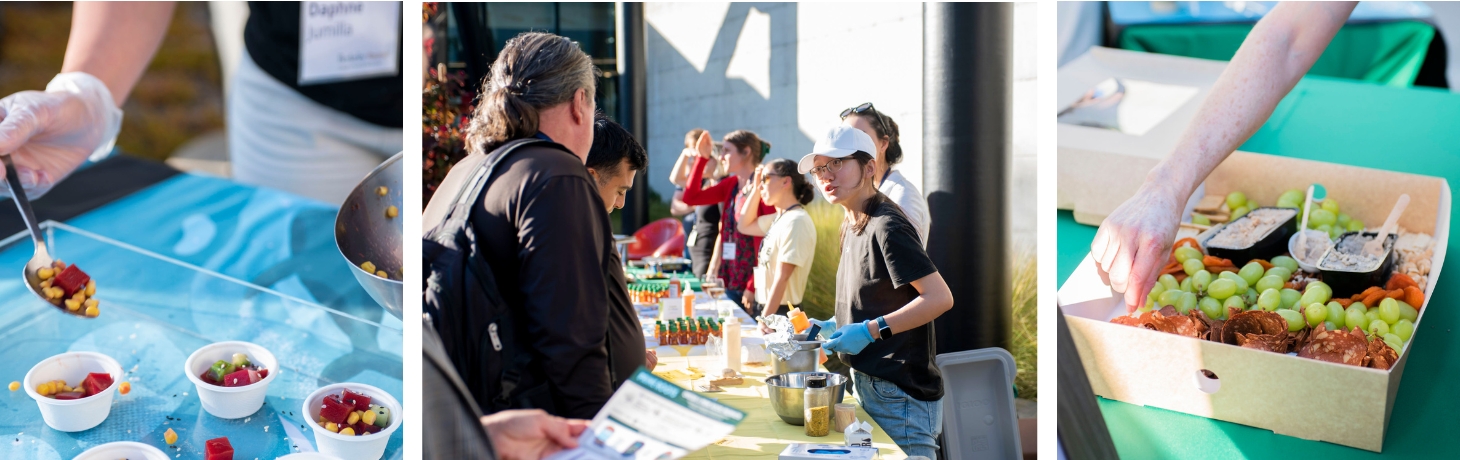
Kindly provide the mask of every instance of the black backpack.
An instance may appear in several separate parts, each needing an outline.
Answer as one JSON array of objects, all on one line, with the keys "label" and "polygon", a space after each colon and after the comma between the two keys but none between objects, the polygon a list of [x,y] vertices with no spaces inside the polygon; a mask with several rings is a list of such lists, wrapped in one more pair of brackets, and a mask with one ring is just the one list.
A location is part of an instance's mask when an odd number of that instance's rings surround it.
[{"label": "black backpack", "polygon": [[506,157],[525,145],[551,143],[533,138],[512,141],[489,153],[459,190],[443,220],[423,235],[423,265],[425,272],[423,311],[434,324],[443,345],[455,368],[483,412],[489,414],[512,408],[536,407],[552,411],[546,382],[533,389],[518,389],[532,359],[531,354],[517,337],[518,325],[511,306],[504,301],[490,267],[483,258],[471,223],[470,216],[496,166]]}]

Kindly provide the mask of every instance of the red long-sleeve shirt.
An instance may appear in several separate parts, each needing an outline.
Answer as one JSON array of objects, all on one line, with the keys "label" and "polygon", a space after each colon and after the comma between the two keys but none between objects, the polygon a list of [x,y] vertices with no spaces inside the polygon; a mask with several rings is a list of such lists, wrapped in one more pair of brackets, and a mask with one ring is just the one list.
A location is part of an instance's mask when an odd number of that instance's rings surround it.
[{"label": "red long-sleeve shirt", "polygon": [[[723,252],[719,274],[725,281],[727,290],[753,290],[753,270],[762,238],[740,233],[737,228],[739,215],[736,200],[740,187],[738,176],[731,176],[710,187],[703,187],[704,170],[709,160],[698,156],[694,163],[681,200],[687,205],[693,206],[717,204],[721,206],[721,223],[720,236],[722,243],[731,242],[736,244],[735,260],[726,260],[726,256]],[[771,215],[777,212],[774,207],[763,203],[756,194],[752,194],[746,199],[755,199],[758,205],[756,216]]]}]

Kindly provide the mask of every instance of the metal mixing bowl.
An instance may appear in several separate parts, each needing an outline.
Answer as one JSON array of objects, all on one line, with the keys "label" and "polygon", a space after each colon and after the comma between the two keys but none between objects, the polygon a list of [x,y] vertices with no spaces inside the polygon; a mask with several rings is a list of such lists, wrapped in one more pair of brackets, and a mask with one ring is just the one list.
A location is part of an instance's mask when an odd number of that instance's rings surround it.
[{"label": "metal mixing bowl", "polygon": [[[402,318],[403,290],[402,274],[403,228],[403,181],[402,153],[398,153],[387,160],[370,173],[351,191],[338,212],[335,224],[335,238],[339,252],[349,263],[356,279],[375,301],[397,318]],[[387,272],[389,278],[383,278],[362,269],[360,265],[367,261],[373,263],[378,269]],[[395,218],[386,218],[386,208],[394,205],[399,213]],[[383,186],[387,188],[387,194],[381,197],[376,191]]]},{"label": "metal mixing bowl", "polygon": [[772,363],[773,373],[778,375],[782,374],[806,372],[815,372],[820,356],[819,347],[804,347],[792,355],[790,360],[784,360],[778,355],[774,353],[769,353]]},{"label": "metal mixing bowl", "polygon": [[844,393],[843,389],[848,379],[840,374],[821,372],[797,372],[771,376],[765,380],[770,395],[770,399],[774,410],[781,419],[791,425],[804,425],[804,403],[803,398],[807,376],[826,376],[827,386],[832,392],[835,404],[842,404]]}]

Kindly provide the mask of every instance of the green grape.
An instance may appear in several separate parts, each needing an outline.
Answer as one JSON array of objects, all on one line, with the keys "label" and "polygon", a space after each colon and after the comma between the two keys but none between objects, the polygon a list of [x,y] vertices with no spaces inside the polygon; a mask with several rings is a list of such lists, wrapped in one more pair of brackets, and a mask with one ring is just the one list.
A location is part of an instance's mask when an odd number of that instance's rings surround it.
[{"label": "green grape", "polygon": [[1292,190],[1288,190],[1282,193],[1279,198],[1280,201],[1290,201],[1301,204],[1305,200],[1306,196],[1303,191],[1294,189]]},{"label": "green grape", "polygon": [[1401,319],[1408,319],[1411,323],[1417,321],[1418,312],[1416,308],[1403,301],[1399,301]]},{"label": "green grape", "polygon": [[1324,210],[1336,215],[1340,210],[1338,205],[1335,199],[1331,198],[1326,198],[1328,199],[1323,200],[1320,206],[1322,210]]},{"label": "green grape", "polygon": [[1295,306],[1302,305],[1299,302],[1301,295],[1299,292],[1293,289],[1285,288],[1280,291],[1281,300],[1285,308],[1294,308]]},{"label": "green grape", "polygon": [[1192,223],[1198,225],[1202,225],[1207,226],[1211,225],[1210,219],[1204,215],[1195,213],[1192,216]]},{"label": "green grape", "polygon": [[1328,309],[1325,305],[1316,303],[1305,307],[1304,314],[1308,325],[1315,327],[1327,320],[1328,313]]},{"label": "green grape", "polygon": [[[1385,334],[1383,337],[1384,342],[1391,348],[1398,352],[1402,349],[1403,341],[1399,340],[1397,336],[1391,332],[1390,334]],[[1396,340],[1390,340],[1391,337]]]},{"label": "green grape", "polygon": [[1331,239],[1335,240],[1341,237],[1345,233],[1344,229],[1336,226],[1329,230],[1328,236],[1330,240]]},{"label": "green grape", "polygon": [[1197,307],[1198,302],[1195,294],[1190,292],[1182,292],[1175,306],[1179,313],[1185,315]]},{"label": "green grape", "polygon": [[1279,291],[1275,289],[1268,289],[1260,294],[1257,301],[1257,305],[1264,310],[1269,311],[1277,311],[1281,305],[1281,297]]},{"label": "green grape", "polygon": [[1360,220],[1356,219],[1352,219],[1347,226],[1347,231],[1361,231],[1365,229],[1364,223]]},{"label": "green grape", "polygon": [[[1331,235],[1333,230],[1332,226],[1328,224],[1320,225],[1314,227],[1309,227],[1326,234]],[[1311,220],[1310,223],[1311,225]]]},{"label": "green grape", "polygon": [[1285,267],[1274,265],[1272,268],[1268,269],[1266,273],[1262,276],[1274,276],[1279,278],[1281,283],[1286,283],[1291,277],[1293,271]]},{"label": "green grape", "polygon": [[1179,289],[1179,283],[1173,275],[1167,274],[1163,274],[1158,278],[1158,282],[1164,285],[1167,290],[1172,290]]},{"label": "green grape", "polygon": [[1242,296],[1244,301],[1249,305],[1255,305],[1259,296],[1255,289],[1249,288]]},{"label": "green grape", "polygon": [[1198,306],[1203,313],[1209,318],[1218,318],[1222,315],[1223,309],[1221,301],[1211,297],[1201,297],[1198,302]]},{"label": "green grape", "polygon": [[1350,329],[1354,327],[1360,327],[1361,325],[1368,324],[1365,320],[1365,308],[1359,303],[1355,303],[1350,305],[1345,313],[1344,320],[1343,329]]},{"label": "green grape", "polygon": [[1352,217],[1345,213],[1339,213],[1336,219],[1336,226],[1342,227],[1346,229],[1348,224],[1352,219]]},{"label": "green grape", "polygon": [[1323,209],[1315,209],[1309,217],[1310,224],[1316,228],[1321,228],[1321,226],[1327,226],[1332,227],[1337,221],[1336,213]]},{"label": "green grape", "polygon": [[1165,286],[1159,282],[1157,282],[1148,295],[1148,299],[1153,303],[1158,301],[1160,295],[1166,291]]},{"label": "green grape", "polygon": [[1182,265],[1184,270],[1188,277],[1193,275],[1197,272],[1205,269],[1201,259],[1196,258],[1186,260]]},{"label": "green grape", "polygon": [[1156,303],[1158,308],[1168,306],[1175,306],[1181,297],[1185,292],[1179,289],[1171,289],[1162,293],[1159,297]]},{"label": "green grape", "polygon": [[1237,292],[1238,285],[1231,279],[1220,278],[1211,282],[1206,292],[1211,296],[1219,300],[1225,300],[1234,296]]},{"label": "green grape", "polygon": [[1193,287],[1194,280],[1192,276],[1188,276],[1181,282],[1180,287],[1182,291],[1187,292],[1196,292]]},{"label": "green grape", "polygon": [[1313,289],[1309,288],[1300,297],[1298,304],[1301,305],[1308,305],[1314,303],[1326,303],[1331,299],[1320,289]]},{"label": "green grape", "polygon": [[1234,308],[1240,311],[1246,310],[1247,306],[1240,296],[1232,295],[1234,296],[1229,297],[1224,301],[1222,306],[1223,318],[1225,321],[1227,313],[1230,308]]},{"label": "green grape", "polygon": [[1250,212],[1250,209],[1244,206],[1233,209],[1231,216],[1231,220],[1235,220],[1245,215]]},{"label": "green grape", "polygon": [[1186,261],[1194,259],[1200,261],[1203,257],[1200,251],[1189,246],[1182,246],[1174,249],[1174,255],[1177,261],[1184,264]]},{"label": "green grape", "polygon": [[1250,262],[1241,268],[1238,273],[1238,276],[1245,280],[1249,286],[1255,285],[1263,275],[1264,271],[1262,265],[1256,262]]},{"label": "green grape", "polygon": [[1325,306],[1327,310],[1326,322],[1332,322],[1336,324],[1343,325],[1345,318],[1345,310],[1343,306],[1336,302],[1330,302]]},{"label": "green grape", "polygon": [[1305,325],[1303,314],[1293,310],[1285,310],[1279,310],[1276,312],[1285,319],[1288,325],[1288,330],[1291,332],[1301,331]]},{"label": "green grape", "polygon": [[1287,256],[1277,256],[1272,258],[1270,262],[1276,267],[1280,267],[1287,268],[1290,274],[1296,272],[1300,268],[1297,262],[1294,258]]},{"label": "green grape", "polygon": [[[1277,276],[1269,275],[1260,278],[1255,285],[1255,289],[1260,292],[1264,292],[1268,290],[1282,290],[1285,284],[1284,279]],[[1275,266],[1273,270],[1283,270]]]},{"label": "green grape", "polygon": [[1370,308],[1366,311],[1365,316],[1365,323],[1366,325],[1375,321],[1380,321],[1378,313],[1378,308],[1376,307],[1374,308]]},{"label": "green grape", "polygon": [[1249,289],[1249,283],[1243,278],[1232,272],[1221,272],[1218,276],[1218,278],[1231,280],[1236,283],[1236,290],[1239,294]]},{"label": "green grape", "polygon": [[1226,202],[1230,209],[1236,209],[1243,206],[1247,203],[1247,198],[1244,193],[1237,191],[1238,192],[1233,192],[1227,195]]},{"label": "green grape", "polygon": [[1201,270],[1188,279],[1194,280],[1192,286],[1196,292],[1206,292],[1212,280],[1211,273],[1205,270]]},{"label": "green grape", "polygon": [[1382,336],[1389,333],[1389,325],[1381,320],[1376,319],[1370,322],[1366,330],[1370,335],[1378,336]]},{"label": "green grape", "polygon": [[1149,312],[1155,309],[1155,304],[1154,300],[1148,299],[1147,303],[1143,306],[1137,309],[1138,312],[1143,313]]},{"label": "green grape", "polygon": [[1410,321],[1406,319],[1401,319],[1391,328],[1392,332],[1400,338],[1401,343],[1409,341],[1414,331],[1414,324]]},{"label": "green grape", "polygon": [[1325,321],[1324,324],[1326,329],[1332,331],[1341,329],[1341,326],[1331,321]]},{"label": "green grape", "polygon": [[1401,310],[1396,300],[1391,298],[1384,298],[1379,305],[1379,318],[1390,325],[1395,324],[1401,317],[1400,310]]},{"label": "green grape", "polygon": [[1308,283],[1305,288],[1305,292],[1308,289],[1321,289],[1325,292],[1325,296],[1331,297],[1333,292],[1331,287],[1324,282],[1315,280]]},{"label": "green grape", "polygon": [[1301,204],[1301,197],[1297,200],[1288,200],[1281,197],[1277,200],[1275,207],[1284,208],[1299,209]]}]

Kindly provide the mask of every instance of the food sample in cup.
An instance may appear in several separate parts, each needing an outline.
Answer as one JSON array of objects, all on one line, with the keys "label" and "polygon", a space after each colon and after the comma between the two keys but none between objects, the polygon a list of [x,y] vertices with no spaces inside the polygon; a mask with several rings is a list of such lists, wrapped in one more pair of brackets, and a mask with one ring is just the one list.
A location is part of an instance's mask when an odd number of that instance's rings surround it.
[{"label": "food sample in cup", "polygon": [[113,376],[106,373],[89,373],[86,378],[75,387],[70,386],[63,380],[57,380],[38,384],[35,389],[36,393],[48,398],[59,400],[77,400],[98,394],[108,389],[114,382]]},{"label": "food sample in cup", "polygon": [[201,380],[211,385],[227,387],[240,387],[258,383],[268,376],[269,370],[258,364],[251,361],[248,356],[242,353],[234,353],[230,360],[218,360],[200,375]]},{"label": "food sample in cup", "polygon": [[83,271],[73,264],[68,266],[62,260],[55,260],[51,267],[43,267],[37,271],[37,275],[41,280],[40,287],[45,297],[54,304],[63,306],[72,313],[92,317],[99,316],[99,303],[94,297],[96,290],[95,282]]},{"label": "food sample in cup", "polygon": [[332,394],[325,397],[320,404],[320,417],[317,423],[328,431],[350,436],[362,436],[376,433],[389,426],[392,415],[387,407],[371,403],[372,399],[368,396],[345,389],[339,394]]},{"label": "food sample in cup", "polygon": [[1297,210],[1286,208],[1264,208],[1252,211],[1246,214],[1246,219],[1237,219],[1225,226],[1207,242],[1207,246],[1235,249],[1248,248],[1260,241],[1297,214]]},{"label": "food sample in cup", "polygon": [[221,438],[210,439],[205,442],[205,460],[233,460],[234,451],[227,437],[219,437]]},{"label": "food sample in cup", "polygon": [[1365,244],[1373,240],[1377,236],[1358,234],[1344,239],[1337,243],[1320,264],[1319,268],[1323,269],[1347,271],[1369,271],[1378,268],[1383,261],[1391,245],[1386,241],[1382,253],[1377,256],[1366,253],[1363,249]]},{"label": "food sample in cup", "polygon": [[[1311,266],[1316,266],[1319,262],[1323,254],[1331,247],[1332,243],[1328,234],[1321,231],[1313,230],[1305,230],[1307,237],[1301,252],[1292,254],[1292,257],[1302,262]],[[1298,250],[1296,243],[1293,244],[1294,251]]]}]

